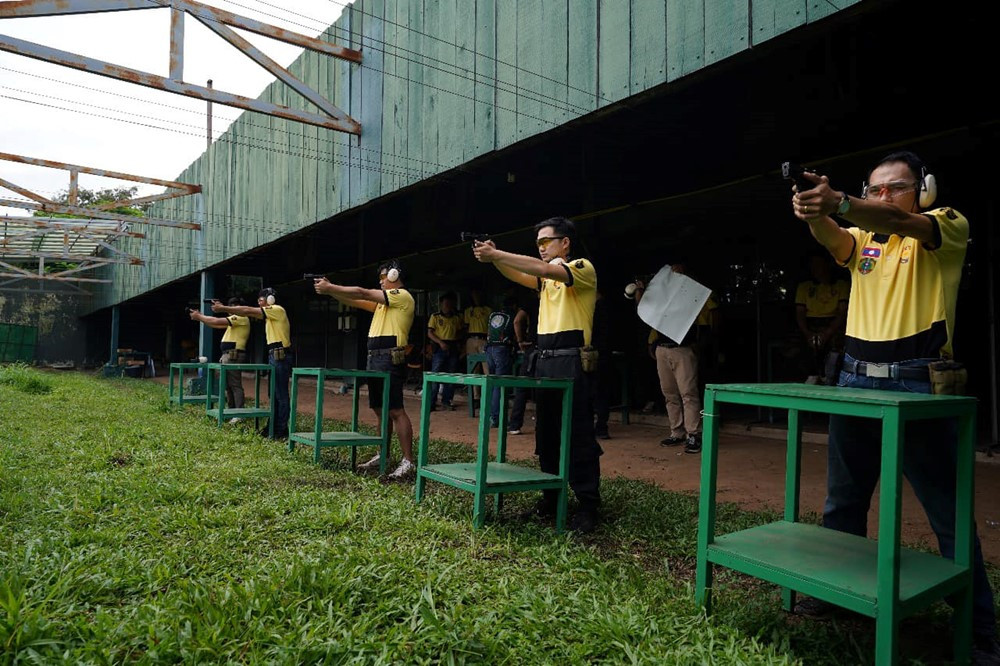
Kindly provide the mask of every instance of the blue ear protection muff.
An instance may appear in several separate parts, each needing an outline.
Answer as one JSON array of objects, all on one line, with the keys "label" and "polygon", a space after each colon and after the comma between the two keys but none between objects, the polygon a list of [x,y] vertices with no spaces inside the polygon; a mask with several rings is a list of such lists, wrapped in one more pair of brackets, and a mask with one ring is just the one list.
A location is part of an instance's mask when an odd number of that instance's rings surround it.
[{"label": "blue ear protection muff", "polygon": [[276,302],[276,291],[272,288],[268,287],[260,291],[259,296],[260,297],[264,298],[268,306],[273,306]]}]

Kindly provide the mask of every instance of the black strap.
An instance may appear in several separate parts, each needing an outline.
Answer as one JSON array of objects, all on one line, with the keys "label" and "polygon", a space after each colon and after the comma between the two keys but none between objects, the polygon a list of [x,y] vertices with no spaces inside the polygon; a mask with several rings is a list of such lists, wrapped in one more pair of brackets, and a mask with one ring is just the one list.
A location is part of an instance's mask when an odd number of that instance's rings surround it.
[{"label": "black strap", "polygon": [[580,348],[566,348],[564,349],[541,349],[537,352],[540,358],[571,356],[580,356]]}]

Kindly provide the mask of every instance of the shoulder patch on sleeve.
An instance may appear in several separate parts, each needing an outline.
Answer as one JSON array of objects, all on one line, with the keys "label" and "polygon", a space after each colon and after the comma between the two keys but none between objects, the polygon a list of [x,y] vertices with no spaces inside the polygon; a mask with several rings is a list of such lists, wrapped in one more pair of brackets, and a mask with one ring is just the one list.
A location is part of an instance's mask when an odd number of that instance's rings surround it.
[{"label": "shoulder patch on sleeve", "polygon": [[944,209],[945,215],[951,220],[955,220],[959,217],[957,214],[952,208],[948,207]]},{"label": "shoulder patch on sleeve", "polygon": [[396,295],[400,293],[399,289],[397,288],[398,289],[393,289],[388,292],[392,294],[395,295]]},{"label": "shoulder patch on sleeve", "polygon": [[575,267],[578,269],[583,269],[585,265],[585,262],[581,259],[582,260],[577,260],[575,263]]}]

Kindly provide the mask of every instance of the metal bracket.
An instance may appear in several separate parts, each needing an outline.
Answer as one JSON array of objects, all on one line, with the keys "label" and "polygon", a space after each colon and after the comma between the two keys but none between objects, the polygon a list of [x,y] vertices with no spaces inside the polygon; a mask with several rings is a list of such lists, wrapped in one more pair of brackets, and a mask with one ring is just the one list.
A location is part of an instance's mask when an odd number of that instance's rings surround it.
[{"label": "metal bracket", "polygon": [[[330,102],[322,95],[268,57],[229,27],[234,27],[355,63],[361,63],[361,52],[296,33],[192,0],[15,0],[0,3],[0,19],[34,17],[164,8],[171,8],[169,76],[165,77],[90,58],[31,42],[0,34],[0,50],[26,56],[92,73],[178,94],[357,135],[361,135],[361,125]],[[189,14],[242,52],[321,110],[322,114],[292,108],[193,84],[183,82],[184,14]]]}]

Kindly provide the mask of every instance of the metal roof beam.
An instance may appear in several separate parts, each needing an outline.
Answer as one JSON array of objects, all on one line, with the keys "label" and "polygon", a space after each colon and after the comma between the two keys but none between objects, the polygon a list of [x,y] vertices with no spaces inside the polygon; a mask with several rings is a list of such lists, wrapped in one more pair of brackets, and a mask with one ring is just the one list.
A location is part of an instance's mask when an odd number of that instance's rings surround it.
[{"label": "metal roof beam", "polygon": [[39,210],[47,212],[81,216],[107,220],[114,220],[122,222],[198,230],[202,229],[200,224],[155,218],[124,215],[82,207],[62,204],[29,202],[0,198],[0,205],[28,210]]}]

